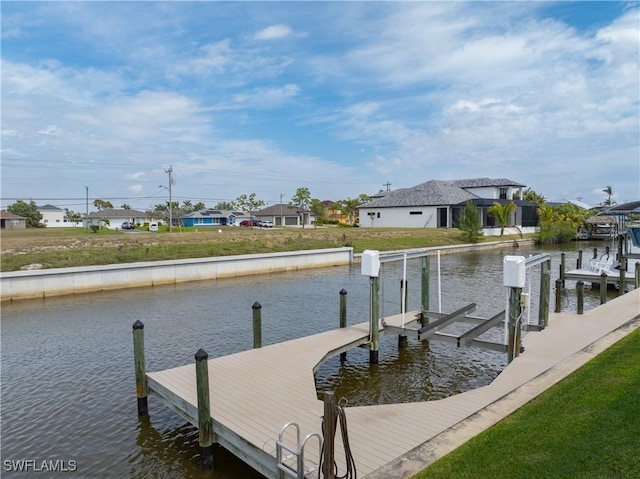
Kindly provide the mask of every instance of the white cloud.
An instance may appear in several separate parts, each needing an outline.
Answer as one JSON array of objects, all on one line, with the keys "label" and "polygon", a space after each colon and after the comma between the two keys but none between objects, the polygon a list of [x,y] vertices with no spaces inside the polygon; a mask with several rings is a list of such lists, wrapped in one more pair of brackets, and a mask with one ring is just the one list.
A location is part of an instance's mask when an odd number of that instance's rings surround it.
[{"label": "white cloud", "polygon": [[142,192],[144,187],[143,186],[142,184],[134,184],[136,185],[131,185],[126,189],[130,192],[134,194],[137,194]]},{"label": "white cloud", "polygon": [[47,136],[54,136],[58,137],[63,135],[64,131],[55,125],[49,125],[39,130],[38,131],[39,134]]},{"label": "white cloud", "polygon": [[280,24],[267,27],[255,33],[254,38],[258,40],[270,40],[284,38],[289,36],[294,32],[289,26]]}]

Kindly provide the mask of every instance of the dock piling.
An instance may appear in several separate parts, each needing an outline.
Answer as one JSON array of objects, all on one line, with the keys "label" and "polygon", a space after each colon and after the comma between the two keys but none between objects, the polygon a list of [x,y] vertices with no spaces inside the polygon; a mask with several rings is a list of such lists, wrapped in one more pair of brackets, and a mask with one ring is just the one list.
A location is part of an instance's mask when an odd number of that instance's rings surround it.
[{"label": "dock piling", "polygon": [[607,301],[607,274],[603,271],[600,276],[600,304],[605,304]]},{"label": "dock piling", "polygon": [[[405,313],[407,308],[408,292],[407,281],[401,278],[400,283],[400,295],[401,313]],[[398,335],[398,348],[404,348],[408,346],[408,337],[405,335]]]},{"label": "dock piling", "polygon": [[555,283],[555,308],[554,312],[556,313],[560,313],[561,311],[561,299],[562,285],[563,283],[561,279],[557,279]]},{"label": "dock piling", "polygon": [[576,263],[576,269],[581,269],[582,267],[582,260],[583,252],[584,251],[580,250],[578,252],[578,257]]},{"label": "dock piling", "polygon": [[538,320],[538,325],[542,330],[548,326],[550,295],[551,262],[551,260],[547,260],[541,264],[540,277],[540,290]]},{"label": "dock piling", "polygon": [[625,261],[623,258],[621,261],[621,265],[619,271],[619,285],[618,296],[622,296],[625,292],[626,288],[626,266]]},{"label": "dock piling", "polygon": [[635,288],[640,288],[640,261],[635,263]]},{"label": "dock piling", "polygon": [[336,406],[335,393],[332,391],[326,391],[323,398],[324,400],[323,435],[322,466],[323,479],[335,479],[335,468],[334,459],[336,423]]},{"label": "dock piling", "polygon": [[370,355],[369,353],[370,364],[377,364],[379,360],[379,311],[380,277],[370,277],[370,322],[369,326],[370,332]]},{"label": "dock piling", "polygon": [[593,259],[597,259],[597,248],[593,248]]},{"label": "dock piling", "polygon": [[213,467],[213,426],[210,411],[209,382],[208,367],[208,353],[201,348],[195,353],[196,367],[196,380],[198,407],[199,439],[199,443],[201,451],[201,462],[203,469],[209,469]]},{"label": "dock piling", "polygon": [[430,265],[429,256],[423,256],[421,260],[421,326],[425,326],[428,322],[424,312],[429,310],[429,297]]},{"label": "dock piling", "polygon": [[578,315],[582,315],[584,311],[584,283],[581,279],[576,283],[577,297],[577,313]]},{"label": "dock piling", "polygon": [[261,323],[262,325],[261,314],[261,309],[262,307],[260,303],[256,301],[252,306],[253,314],[253,345],[254,349],[262,347],[262,330]]},{"label": "dock piling", "polygon": [[518,287],[511,287],[509,295],[508,337],[508,363],[512,362],[520,354],[521,342],[521,327],[522,309],[521,300],[522,288]]},{"label": "dock piling", "polygon": [[[345,328],[347,324],[347,291],[343,288],[339,293],[340,297],[339,326],[341,328]],[[340,361],[343,362],[346,360],[346,352],[340,353]]]},{"label": "dock piling", "polygon": [[562,282],[562,284],[561,285],[563,289],[565,286],[565,282],[566,276],[565,278],[566,266],[566,262],[565,264],[566,257],[566,253],[562,252],[561,254],[560,273],[560,278]]},{"label": "dock piling", "polygon": [[148,416],[147,386],[145,366],[144,345],[144,324],[138,319],[133,325],[134,363],[135,361],[136,387],[137,402],[138,416]]}]

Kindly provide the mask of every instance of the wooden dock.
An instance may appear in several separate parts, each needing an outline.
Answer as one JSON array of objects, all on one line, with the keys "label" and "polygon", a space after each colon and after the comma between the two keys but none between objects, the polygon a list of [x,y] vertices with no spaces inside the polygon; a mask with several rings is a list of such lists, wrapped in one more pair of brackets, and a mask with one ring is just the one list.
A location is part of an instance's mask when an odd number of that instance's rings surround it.
[{"label": "wooden dock", "polygon": [[[640,326],[640,289],[636,289],[580,316],[564,313],[550,315],[549,327],[539,332],[530,332],[522,339],[526,351],[517,358],[488,386],[437,401],[346,408],[350,445],[359,478],[396,477],[403,468],[400,458],[514,393],[551,370],[564,371],[563,378],[599,352],[591,345],[632,321],[633,328]],[[294,422],[300,426],[301,438],[312,432],[320,433],[324,402],[317,398],[313,372],[325,360],[349,349],[368,342],[368,322],[277,344],[208,360],[210,402],[215,440],[268,478],[278,478],[276,463],[276,440],[285,423]],[[195,364],[146,374],[149,397],[158,399],[197,427],[198,420]],[[344,471],[344,450],[338,433],[336,437],[336,461],[340,471]],[[304,454],[309,462],[318,462],[318,448],[312,441]],[[552,383],[540,388],[528,388],[530,397],[535,397]],[[384,319],[387,324],[397,324],[399,316]]]}]

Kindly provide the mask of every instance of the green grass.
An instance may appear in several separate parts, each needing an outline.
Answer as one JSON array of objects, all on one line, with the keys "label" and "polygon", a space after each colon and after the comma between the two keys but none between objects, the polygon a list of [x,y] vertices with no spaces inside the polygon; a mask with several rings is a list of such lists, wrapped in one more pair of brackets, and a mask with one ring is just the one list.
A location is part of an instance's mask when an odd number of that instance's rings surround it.
[{"label": "green grass", "polygon": [[[265,253],[332,248],[346,246],[353,247],[355,253],[360,253],[366,249],[384,251],[458,244],[464,243],[459,231],[451,229],[379,229],[345,228],[272,229],[266,230],[243,228],[223,228],[223,233],[218,233],[218,228],[198,231],[193,228],[174,229],[174,233],[126,233],[103,229],[96,233],[78,228],[47,229],[43,228],[2,233],[2,260],[0,266],[0,271],[15,271],[30,264],[42,264],[44,268],[58,268],[206,257]],[[484,238],[484,241],[511,240],[514,236]]]},{"label": "green grass", "polygon": [[414,479],[469,478],[635,478],[640,477],[640,330],[636,330],[573,374],[496,425],[472,439],[415,476]]}]

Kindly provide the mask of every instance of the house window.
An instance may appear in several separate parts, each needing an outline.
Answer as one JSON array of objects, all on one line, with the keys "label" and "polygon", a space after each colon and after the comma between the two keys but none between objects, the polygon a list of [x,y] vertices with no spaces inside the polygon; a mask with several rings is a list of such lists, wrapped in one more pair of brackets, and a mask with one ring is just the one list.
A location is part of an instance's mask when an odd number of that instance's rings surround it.
[{"label": "house window", "polygon": [[377,218],[380,218],[380,212],[377,212]]},{"label": "house window", "polygon": [[421,211],[410,211],[409,214],[412,215],[421,215],[424,213]]},{"label": "house window", "polygon": [[502,199],[507,199],[508,188],[504,187],[501,187],[499,190],[499,198]]}]

